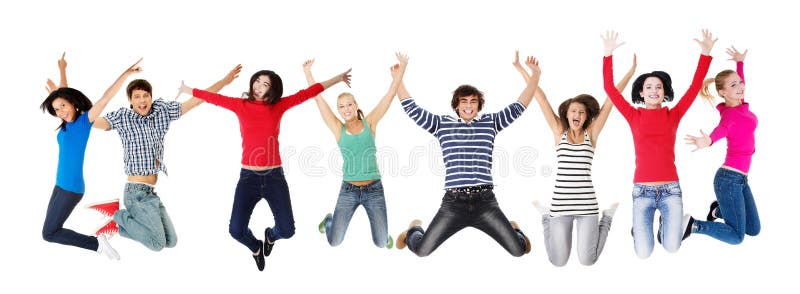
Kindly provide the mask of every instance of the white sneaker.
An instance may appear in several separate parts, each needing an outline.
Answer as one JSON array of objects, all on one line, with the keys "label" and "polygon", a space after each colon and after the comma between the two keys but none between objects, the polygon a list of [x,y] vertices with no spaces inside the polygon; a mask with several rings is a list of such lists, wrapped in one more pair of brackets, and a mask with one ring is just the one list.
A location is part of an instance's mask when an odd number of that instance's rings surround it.
[{"label": "white sneaker", "polygon": [[118,253],[111,246],[107,239],[105,234],[102,234],[97,237],[98,243],[98,247],[97,251],[98,253],[103,255],[110,259],[115,260],[120,260],[120,257]]}]

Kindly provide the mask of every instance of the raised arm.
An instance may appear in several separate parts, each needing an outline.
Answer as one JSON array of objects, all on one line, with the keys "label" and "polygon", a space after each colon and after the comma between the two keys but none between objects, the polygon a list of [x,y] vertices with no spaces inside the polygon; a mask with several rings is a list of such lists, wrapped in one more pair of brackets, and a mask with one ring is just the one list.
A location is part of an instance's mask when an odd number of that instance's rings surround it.
[{"label": "raised arm", "polygon": [[[242,69],[242,65],[238,64],[221,79],[205,90],[212,93],[216,93],[226,86],[233,82],[238,76]],[[182,115],[188,112],[204,102],[205,101],[196,97],[192,96],[191,98],[181,103],[181,115]]]},{"label": "raised arm", "polygon": [[528,56],[525,62],[526,66],[531,70],[530,78],[526,82],[526,87],[519,96],[518,101],[520,103],[527,108],[533,97],[538,88],[539,79],[541,74],[541,71],[538,65],[538,60],[531,56]]},{"label": "raised arm", "polygon": [[386,93],[375,108],[371,112],[367,114],[366,118],[365,118],[371,129],[374,135],[377,125],[391,105],[393,98],[397,93],[409,60],[408,56],[398,52],[397,51],[396,56],[398,63],[391,67],[390,70],[392,78],[392,82]]},{"label": "raised arm", "polygon": [[617,42],[618,33],[611,31],[607,31],[605,35],[601,35],[604,46],[603,71],[604,90],[613,104],[628,121],[629,121],[636,109],[628,103],[613,83],[613,51],[626,42]]},{"label": "raised arm", "polygon": [[[590,138],[592,145],[596,147],[597,140],[608,118],[613,107],[613,104],[609,98],[607,97],[603,105],[602,106],[598,115],[589,127]],[[622,92],[626,87],[635,72],[637,65],[637,58],[635,54],[634,54],[632,66],[619,83],[617,83],[616,88],[618,92]]]},{"label": "raised arm", "polygon": [[743,69],[743,63],[746,57],[748,50],[746,49],[744,53],[739,52],[734,46],[732,46],[726,50],[726,53],[730,56],[729,60],[735,61],[737,66],[736,70],[743,84],[744,82],[745,84],[745,79]]},{"label": "raised arm", "polygon": [[60,75],[60,84],[57,86],[51,79],[47,79],[45,88],[48,94],[51,93],[59,88],[63,87],[67,87],[66,68],[67,64],[65,60],[65,51],[62,55],[61,59],[58,60],[58,64]]},{"label": "raised arm", "polygon": [[[337,143],[341,135],[342,123],[335,115],[327,103],[320,94],[315,96],[314,98],[318,108],[321,116],[323,120],[326,125],[334,135]],[[310,87],[316,83],[311,71],[314,59],[304,61],[303,66],[303,70],[307,81]]]},{"label": "raised arm", "polygon": [[[534,97],[543,113],[545,119],[552,131],[557,145],[561,134],[563,132],[563,128],[559,122],[558,118],[554,111],[541,87],[537,87]],[[521,75],[526,84],[530,81],[530,76],[526,70],[522,66],[519,61],[519,52],[515,50],[515,58],[513,64],[515,68]]]},{"label": "raised arm", "polygon": [[708,71],[712,57],[709,55],[712,48],[717,39],[713,38],[711,33],[707,30],[702,30],[703,40],[694,39],[701,47],[701,55],[692,82],[690,86],[680,100],[672,110],[676,114],[678,118],[682,117],[691,105],[696,99],[702,87],[703,81]]},{"label": "raised arm", "polygon": [[94,103],[93,107],[88,112],[88,120],[93,123],[92,127],[96,128],[106,130],[110,127],[107,121],[103,118],[98,119],[99,115],[104,109],[108,103],[117,93],[129,76],[142,71],[142,69],[139,65],[143,58],[140,59],[124,71],[104,93],[100,99]]},{"label": "raised arm", "polygon": [[401,102],[406,99],[410,98],[411,96],[406,87],[405,86],[404,82],[401,80],[396,94],[398,98]]}]

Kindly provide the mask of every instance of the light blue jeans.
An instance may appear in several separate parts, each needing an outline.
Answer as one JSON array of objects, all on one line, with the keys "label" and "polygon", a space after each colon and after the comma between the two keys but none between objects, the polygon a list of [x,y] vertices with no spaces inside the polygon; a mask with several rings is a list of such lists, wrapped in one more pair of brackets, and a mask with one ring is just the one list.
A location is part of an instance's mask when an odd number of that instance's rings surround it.
[{"label": "light blue jeans", "polygon": [[343,240],[352,217],[359,205],[362,205],[366,211],[370,223],[373,242],[377,247],[382,248],[386,246],[388,239],[388,233],[387,212],[383,187],[380,179],[363,186],[358,186],[345,182],[342,183],[340,191],[333,216],[325,219],[325,230],[329,244],[332,246],[338,246]]},{"label": "light blue jeans", "polygon": [[752,192],[749,186],[747,176],[738,172],[722,168],[719,168],[715,176],[714,185],[716,196],[719,206],[717,217],[723,219],[725,223],[701,221],[695,221],[693,228],[693,232],[707,235],[732,245],[740,244],[743,240],[745,235],[755,236],[759,234],[761,227],[758,213]]},{"label": "light blue jeans", "polygon": [[122,209],[116,212],[113,217],[119,228],[119,232],[121,236],[132,239],[141,243],[148,248],[154,251],[159,251],[165,247],[170,248],[175,246],[177,242],[177,236],[173,225],[162,202],[151,186],[139,183],[127,183],[124,192],[124,202],[126,209]]},{"label": "light blue jeans", "polygon": [[634,245],[636,253],[640,258],[648,258],[652,253],[654,246],[654,236],[653,231],[655,210],[658,209],[663,221],[661,238],[663,247],[669,252],[676,252],[680,247],[683,234],[682,222],[683,214],[682,192],[678,181],[658,186],[650,186],[635,184],[632,191],[633,203],[633,229]]}]

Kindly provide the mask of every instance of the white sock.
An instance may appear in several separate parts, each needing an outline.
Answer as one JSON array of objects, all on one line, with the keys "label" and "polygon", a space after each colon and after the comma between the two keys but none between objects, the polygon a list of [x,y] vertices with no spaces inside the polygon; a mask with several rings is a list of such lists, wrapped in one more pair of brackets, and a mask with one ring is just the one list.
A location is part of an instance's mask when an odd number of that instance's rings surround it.
[{"label": "white sock", "polygon": [[538,211],[540,215],[544,216],[550,214],[550,210],[549,207],[545,206],[538,201],[539,200],[534,200],[532,203]]},{"label": "white sock", "polygon": [[102,234],[97,237],[98,245],[97,253],[98,251],[98,253],[103,255],[110,259],[115,260],[119,260],[120,258],[119,254],[113,249],[107,239],[105,234]]},{"label": "white sock", "polygon": [[602,211],[603,216],[613,217],[614,214],[619,204],[619,202],[614,202],[606,209]]}]

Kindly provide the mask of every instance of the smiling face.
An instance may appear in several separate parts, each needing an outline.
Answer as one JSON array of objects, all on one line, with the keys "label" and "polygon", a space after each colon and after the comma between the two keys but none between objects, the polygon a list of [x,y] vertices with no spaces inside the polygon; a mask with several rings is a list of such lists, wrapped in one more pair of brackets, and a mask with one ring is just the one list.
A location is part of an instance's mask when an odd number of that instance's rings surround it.
[{"label": "smiling face", "polygon": [[458,104],[456,110],[460,118],[466,122],[470,122],[471,120],[475,118],[480,110],[479,98],[475,95],[469,95],[471,96],[458,97]]},{"label": "smiling face", "polygon": [[579,102],[572,102],[569,106],[567,113],[567,119],[569,123],[569,129],[576,131],[582,131],[585,123],[588,117],[587,110],[585,105]]},{"label": "smiling face", "polygon": [[151,108],[152,104],[152,97],[150,93],[144,90],[139,89],[135,89],[131,91],[131,95],[129,99],[131,106],[136,113],[142,116],[146,116],[149,112]]},{"label": "smiling face", "polygon": [[358,119],[358,105],[355,101],[354,97],[349,94],[345,93],[340,95],[337,101],[337,109],[341,117],[345,122],[349,122]]},{"label": "smiling face", "polygon": [[56,116],[60,118],[64,121],[68,123],[74,121],[76,117],[77,113],[75,106],[67,100],[63,98],[59,97],[52,101],[51,105],[54,111]]},{"label": "smiling face", "polygon": [[639,94],[644,98],[644,102],[647,109],[656,109],[660,108],[662,103],[664,99],[664,86],[662,82],[659,78],[655,77],[647,77],[644,82],[642,89]]},{"label": "smiling face", "polygon": [[718,90],[719,95],[724,98],[727,105],[735,104],[739,104],[744,100],[745,85],[742,81],[738,74],[734,73],[729,75],[723,79],[722,88]]},{"label": "smiling face", "polygon": [[266,95],[269,90],[271,86],[271,81],[269,75],[261,75],[256,79],[255,79],[252,85],[252,90],[253,96],[257,101],[261,101],[265,100]]}]

